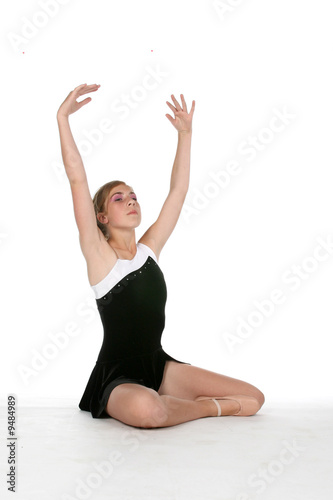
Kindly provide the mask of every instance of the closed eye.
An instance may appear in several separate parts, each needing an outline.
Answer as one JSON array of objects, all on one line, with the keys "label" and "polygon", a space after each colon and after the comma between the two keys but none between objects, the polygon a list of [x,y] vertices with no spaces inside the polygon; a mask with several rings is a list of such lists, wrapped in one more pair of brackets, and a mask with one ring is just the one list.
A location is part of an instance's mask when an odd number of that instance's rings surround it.
[{"label": "closed eye", "polygon": [[[111,197],[111,202],[112,200],[115,201],[121,201],[124,199],[121,197],[115,198]],[[136,201],[137,201],[137,197],[135,195],[130,198],[134,199]]]},{"label": "closed eye", "polygon": [[[118,198],[113,201],[121,201],[122,199],[123,198]],[[137,198],[135,197],[131,198],[134,199],[136,202],[137,200]]]}]

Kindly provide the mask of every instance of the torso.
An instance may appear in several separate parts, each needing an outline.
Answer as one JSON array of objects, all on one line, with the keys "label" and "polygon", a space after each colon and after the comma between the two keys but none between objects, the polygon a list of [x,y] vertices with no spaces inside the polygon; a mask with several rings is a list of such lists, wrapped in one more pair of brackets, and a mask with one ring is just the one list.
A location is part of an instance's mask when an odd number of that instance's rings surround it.
[{"label": "torso", "polygon": [[[135,255],[125,251],[120,251],[111,247],[102,234],[100,241],[100,245],[96,252],[92,252],[90,256],[86,257],[88,278],[90,285],[93,286],[97,284],[105,278],[114,266],[118,259],[127,260],[132,260]],[[137,243],[142,243],[148,246],[156,253],[155,249],[153,248],[151,240],[146,240],[142,237]]]}]

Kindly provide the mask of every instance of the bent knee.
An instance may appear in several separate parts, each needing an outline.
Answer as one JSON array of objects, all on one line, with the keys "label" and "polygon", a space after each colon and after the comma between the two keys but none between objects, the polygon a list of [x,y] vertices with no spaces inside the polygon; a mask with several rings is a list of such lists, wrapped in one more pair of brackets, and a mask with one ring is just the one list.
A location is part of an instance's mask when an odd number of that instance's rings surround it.
[{"label": "bent knee", "polygon": [[107,411],[109,415],[125,423],[137,427],[146,428],[159,427],[167,418],[165,405],[164,405],[159,396],[153,389],[139,386],[131,389],[131,390],[123,386],[120,390],[111,397],[107,406]]},{"label": "bent knee", "polygon": [[141,400],[136,409],[136,418],[140,423],[140,427],[147,428],[153,428],[162,426],[168,417],[166,408],[162,401],[157,398],[153,397],[146,401]]}]

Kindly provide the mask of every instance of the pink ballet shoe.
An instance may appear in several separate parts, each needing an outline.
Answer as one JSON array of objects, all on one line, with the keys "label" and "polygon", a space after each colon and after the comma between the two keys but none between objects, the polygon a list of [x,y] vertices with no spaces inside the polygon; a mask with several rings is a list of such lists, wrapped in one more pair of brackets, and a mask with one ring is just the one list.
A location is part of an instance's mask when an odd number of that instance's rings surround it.
[{"label": "pink ballet shoe", "polygon": [[217,401],[218,400],[224,400],[224,399],[237,401],[240,405],[240,410],[232,416],[249,416],[255,414],[259,409],[259,404],[257,399],[253,397],[249,396],[241,395],[232,395],[234,396],[222,397],[198,397],[195,401],[210,399],[214,401],[218,409],[218,415],[216,416],[221,416],[221,408]]}]

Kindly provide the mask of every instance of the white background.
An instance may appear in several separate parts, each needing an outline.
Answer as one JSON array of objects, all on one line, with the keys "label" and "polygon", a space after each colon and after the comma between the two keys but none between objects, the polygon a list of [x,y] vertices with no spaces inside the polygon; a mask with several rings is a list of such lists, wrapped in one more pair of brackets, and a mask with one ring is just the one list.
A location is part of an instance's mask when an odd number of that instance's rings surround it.
[{"label": "white background", "polygon": [[[332,241],[332,51],[331,2],[247,0],[223,3],[235,6],[223,13],[212,1],[184,0],[126,2],[71,0],[50,11],[52,2],[18,1],[6,4],[6,14],[2,19],[1,139],[2,143],[0,239],[1,279],[1,398],[12,392],[21,400],[31,397],[74,397],[79,402],[102,345],[103,330],[80,247],[69,185],[62,162],[56,112],[68,93],[81,83],[102,84],[89,103],[69,119],[77,145],[107,118],[115,124],[113,132],[103,134],[101,143],[87,145],[83,157],[92,196],[103,183],[119,178],[134,187],[142,208],[142,223],[136,230],[137,240],[156,219],[166,197],[177,144],[177,132],[164,115],[171,112],[165,101],[184,94],[189,110],[193,99],[197,102],[193,120],[190,188],[185,202],[186,210],[202,204],[195,214],[185,216],[185,208],[174,231],[163,250],[159,262],[167,283],[166,327],[161,341],[165,351],[175,358],[252,383],[264,392],[267,400],[332,400],[331,369],[333,250],[315,253],[320,241]],[[269,300],[273,289],[279,289],[285,300],[244,339],[236,335],[238,322],[257,310],[255,301]],[[211,187],[211,172],[222,172],[232,160],[238,161],[239,170],[226,187]],[[261,148],[251,161],[238,147],[256,136]],[[276,111],[292,116],[287,125],[278,119],[281,132],[266,132]],[[303,272],[296,289],[283,278],[292,274],[295,265]],[[46,358],[58,332],[68,342],[64,348],[53,347],[54,359]],[[163,74],[159,81],[149,78],[154,89],[144,88],[145,76],[154,71]],[[130,100],[126,116],[118,109],[126,94]],[[231,348],[226,341],[226,331],[240,341]],[[64,334],[71,324],[75,329],[75,335]],[[36,366],[36,353],[45,360]]]}]

